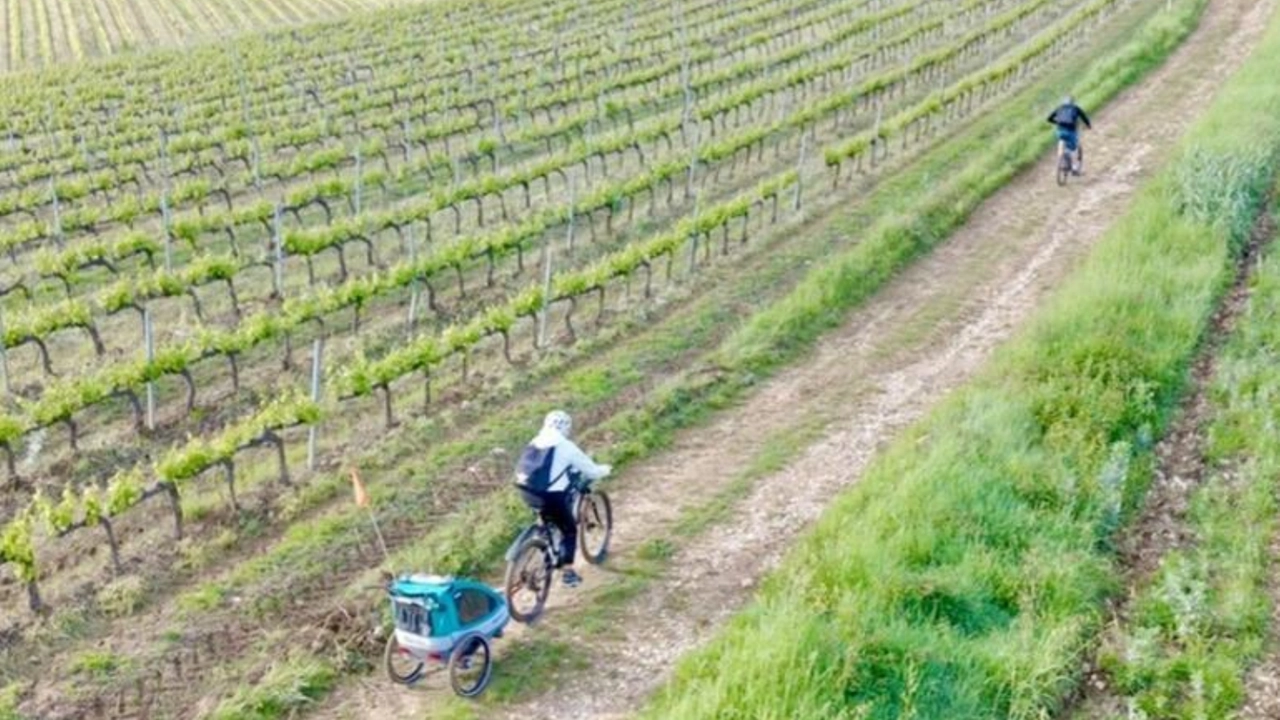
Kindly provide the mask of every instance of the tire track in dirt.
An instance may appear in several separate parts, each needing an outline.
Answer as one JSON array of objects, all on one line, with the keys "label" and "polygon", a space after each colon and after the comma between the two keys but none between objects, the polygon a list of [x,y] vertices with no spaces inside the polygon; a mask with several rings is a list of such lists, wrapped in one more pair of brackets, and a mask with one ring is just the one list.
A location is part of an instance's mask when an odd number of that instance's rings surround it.
[{"label": "tire track in dirt", "polygon": [[[667,537],[683,512],[706,501],[747,470],[757,452],[771,438],[816,419],[825,425],[824,433],[787,468],[759,479],[729,520],[688,541],[674,554],[669,570],[623,607],[615,633],[573,644],[571,629],[563,628],[575,651],[587,657],[590,672],[563,672],[557,691],[485,709],[484,717],[537,718],[610,718],[627,716],[667,679],[675,657],[703,643],[752,597],[755,580],[769,571],[796,536],[817,518],[832,496],[855,483],[877,450],[971,376],[1024,321],[1125,208],[1142,179],[1158,167],[1163,149],[1180,137],[1225,77],[1237,67],[1261,32],[1260,15],[1273,1],[1226,0],[1209,4],[1200,26],[1159,70],[1094,115],[1097,130],[1085,137],[1090,174],[1062,190],[1055,186],[1051,154],[989,199],[951,239],[912,267],[823,341],[809,358],[777,376],[740,405],[722,412],[709,426],[682,434],[668,452],[626,470],[644,481],[615,492],[615,548],[623,557],[648,539]],[[393,688],[380,676],[351,689],[324,717],[421,716],[434,694]],[[570,608],[585,598],[557,587],[544,623],[565,626],[573,620]],[[587,588],[610,585],[607,568],[582,568]]]}]

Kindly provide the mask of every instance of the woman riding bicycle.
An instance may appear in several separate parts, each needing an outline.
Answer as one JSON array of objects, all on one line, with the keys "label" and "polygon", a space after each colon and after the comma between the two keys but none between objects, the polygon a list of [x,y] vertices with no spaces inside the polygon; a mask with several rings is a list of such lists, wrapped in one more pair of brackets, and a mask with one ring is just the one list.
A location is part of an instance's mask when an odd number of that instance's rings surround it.
[{"label": "woman riding bicycle", "polygon": [[580,476],[589,480],[598,480],[610,475],[611,466],[597,464],[569,439],[572,427],[571,417],[563,411],[554,410],[545,417],[542,429],[524,449],[518,463],[516,484],[524,503],[559,528],[563,536],[563,544],[559,550],[557,567],[563,567],[562,580],[567,587],[576,587],[582,580],[572,566],[577,550],[577,524],[572,507]]},{"label": "woman riding bicycle", "polygon": [[1078,176],[1083,173],[1083,151],[1078,132],[1079,123],[1083,122],[1086,127],[1091,129],[1091,123],[1087,115],[1075,102],[1073,96],[1067,95],[1062,104],[1050,114],[1047,121],[1056,126],[1056,134],[1059,141],[1058,148],[1058,157],[1060,163],[1064,152],[1075,152],[1076,160],[1071,172]]}]

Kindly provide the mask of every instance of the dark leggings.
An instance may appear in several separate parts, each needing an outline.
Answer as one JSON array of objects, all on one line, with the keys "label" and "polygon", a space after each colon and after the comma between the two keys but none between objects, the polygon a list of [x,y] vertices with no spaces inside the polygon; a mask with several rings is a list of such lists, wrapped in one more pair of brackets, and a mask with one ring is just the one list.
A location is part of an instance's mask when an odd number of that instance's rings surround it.
[{"label": "dark leggings", "polygon": [[518,488],[526,505],[540,513],[544,520],[553,524],[560,529],[563,535],[563,542],[557,566],[572,564],[576,555],[577,537],[577,526],[574,520],[571,502],[575,494],[568,492],[540,493],[522,488]]}]

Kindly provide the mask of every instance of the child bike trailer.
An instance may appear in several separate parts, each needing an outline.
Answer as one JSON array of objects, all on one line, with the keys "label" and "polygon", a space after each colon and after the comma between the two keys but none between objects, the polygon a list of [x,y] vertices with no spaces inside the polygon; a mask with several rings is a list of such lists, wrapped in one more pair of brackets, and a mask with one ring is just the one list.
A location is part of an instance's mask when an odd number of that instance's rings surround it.
[{"label": "child bike trailer", "polygon": [[387,586],[395,627],[387,643],[385,657],[387,672],[392,681],[406,685],[417,683],[432,669],[436,671],[448,670],[452,687],[459,696],[476,697],[488,686],[492,672],[490,640],[501,635],[510,618],[507,602],[500,593],[481,583],[466,579],[446,576],[413,574],[403,575],[389,582]]}]

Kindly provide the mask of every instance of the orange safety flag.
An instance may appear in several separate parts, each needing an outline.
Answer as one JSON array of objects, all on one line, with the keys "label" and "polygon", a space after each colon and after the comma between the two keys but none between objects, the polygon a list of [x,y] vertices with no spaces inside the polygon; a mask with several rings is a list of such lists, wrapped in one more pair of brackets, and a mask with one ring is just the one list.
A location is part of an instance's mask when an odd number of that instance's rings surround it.
[{"label": "orange safety flag", "polygon": [[352,468],[351,473],[351,477],[354,493],[355,503],[361,507],[368,507],[370,503],[370,499],[366,490],[360,478],[356,469]]}]

